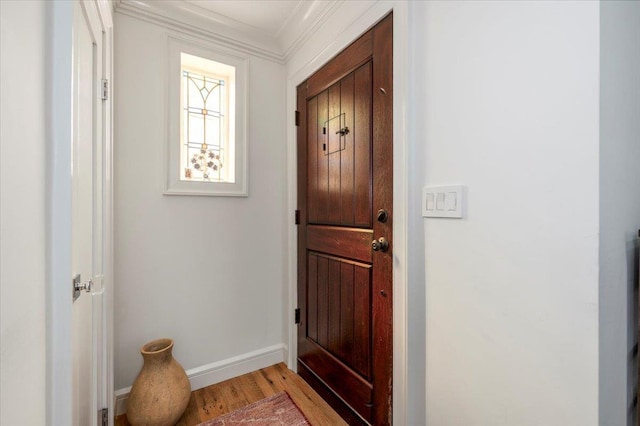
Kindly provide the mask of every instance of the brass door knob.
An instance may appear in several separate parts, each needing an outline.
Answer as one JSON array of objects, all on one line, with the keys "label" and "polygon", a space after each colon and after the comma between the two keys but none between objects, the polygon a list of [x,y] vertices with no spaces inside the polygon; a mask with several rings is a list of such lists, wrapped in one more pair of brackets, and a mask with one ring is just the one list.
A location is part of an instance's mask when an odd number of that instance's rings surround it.
[{"label": "brass door knob", "polygon": [[380,251],[385,252],[387,251],[389,247],[389,242],[383,237],[381,237],[377,240],[373,240],[371,245],[373,250],[376,251]]}]

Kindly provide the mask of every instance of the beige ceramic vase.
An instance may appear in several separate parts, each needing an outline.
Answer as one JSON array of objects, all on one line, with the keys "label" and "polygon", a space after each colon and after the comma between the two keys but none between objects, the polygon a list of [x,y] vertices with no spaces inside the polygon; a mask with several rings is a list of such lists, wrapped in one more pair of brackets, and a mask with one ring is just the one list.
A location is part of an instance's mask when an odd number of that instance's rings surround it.
[{"label": "beige ceramic vase", "polygon": [[140,351],[144,359],[144,363],[141,371],[133,383],[127,405],[127,419],[132,426],[174,426],[186,409],[189,402],[191,390],[189,381],[183,367],[172,357],[173,340],[165,338],[152,341],[144,345]]}]

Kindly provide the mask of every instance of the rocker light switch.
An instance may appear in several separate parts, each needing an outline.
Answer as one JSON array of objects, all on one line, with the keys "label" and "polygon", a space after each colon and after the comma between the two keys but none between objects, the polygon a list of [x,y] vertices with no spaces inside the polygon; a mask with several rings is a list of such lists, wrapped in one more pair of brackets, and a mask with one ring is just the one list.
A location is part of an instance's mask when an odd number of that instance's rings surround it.
[{"label": "rocker light switch", "polygon": [[448,211],[455,211],[457,207],[457,192],[447,192],[445,195],[445,210]]},{"label": "rocker light switch", "polygon": [[435,199],[434,194],[430,193],[431,194],[427,194],[426,199],[426,210],[429,211],[433,211],[435,208]]},{"label": "rocker light switch", "polygon": [[436,195],[436,211],[444,211],[445,209],[445,199],[446,193],[442,192],[438,192],[434,195]]},{"label": "rocker light switch", "polygon": [[430,187],[423,187],[422,208],[422,217],[447,218],[462,218],[463,213],[464,193],[462,184],[454,186]]}]

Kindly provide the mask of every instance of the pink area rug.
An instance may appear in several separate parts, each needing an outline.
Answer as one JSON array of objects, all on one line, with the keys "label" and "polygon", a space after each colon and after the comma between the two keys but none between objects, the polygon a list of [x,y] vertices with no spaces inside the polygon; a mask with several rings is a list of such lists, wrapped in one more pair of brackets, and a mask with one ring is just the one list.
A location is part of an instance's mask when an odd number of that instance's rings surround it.
[{"label": "pink area rug", "polygon": [[236,410],[232,412],[212,420],[202,423],[197,426],[215,426],[238,425],[269,426],[274,426],[278,425],[287,426],[300,426],[311,425],[286,392],[282,392]]}]

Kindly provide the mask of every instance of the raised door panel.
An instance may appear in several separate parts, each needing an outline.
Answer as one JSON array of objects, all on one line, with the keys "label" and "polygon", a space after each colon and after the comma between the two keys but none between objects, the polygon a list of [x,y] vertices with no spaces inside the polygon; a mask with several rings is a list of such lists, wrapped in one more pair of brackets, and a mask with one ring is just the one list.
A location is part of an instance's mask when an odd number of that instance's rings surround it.
[{"label": "raised door panel", "polygon": [[363,264],[318,253],[309,252],[309,274],[307,292],[310,301],[307,319],[308,332],[307,337],[357,372],[365,379],[371,379],[371,374],[369,358],[371,345],[371,265]]},{"label": "raised door panel", "polygon": [[307,161],[308,220],[310,224],[339,225],[372,228],[371,141],[371,63],[367,62],[327,89],[307,101],[308,142]]}]

